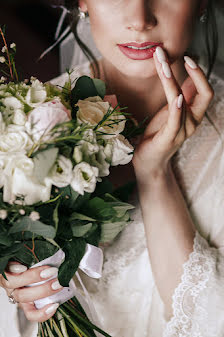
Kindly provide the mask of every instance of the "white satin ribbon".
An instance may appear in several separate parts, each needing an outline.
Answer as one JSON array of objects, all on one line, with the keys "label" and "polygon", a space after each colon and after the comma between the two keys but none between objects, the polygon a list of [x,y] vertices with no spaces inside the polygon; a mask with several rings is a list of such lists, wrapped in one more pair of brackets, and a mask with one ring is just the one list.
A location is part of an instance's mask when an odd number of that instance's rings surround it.
[{"label": "white satin ribbon", "polygon": [[[103,257],[103,253],[101,249],[92,245],[87,244],[85,253],[79,265],[79,269],[80,269],[90,277],[95,278],[100,278],[102,275]],[[80,300],[80,295],[77,289],[73,280],[70,280],[69,287],[65,287],[60,291],[55,294],[48,297],[37,300],[34,302],[37,309],[39,309],[50,303],[57,303],[61,304],[67,301],[71,298],[75,296]],[[65,258],[65,254],[61,249],[52,256],[32,266],[31,268],[47,265],[59,268]],[[88,293],[81,280],[77,272],[76,275],[83,289],[87,302],[90,302],[89,295],[87,296]],[[55,276],[37,283],[30,284],[29,287],[40,285],[58,276],[56,274]],[[93,310],[91,308],[90,312],[92,317]],[[89,307],[92,306],[88,304]]]}]

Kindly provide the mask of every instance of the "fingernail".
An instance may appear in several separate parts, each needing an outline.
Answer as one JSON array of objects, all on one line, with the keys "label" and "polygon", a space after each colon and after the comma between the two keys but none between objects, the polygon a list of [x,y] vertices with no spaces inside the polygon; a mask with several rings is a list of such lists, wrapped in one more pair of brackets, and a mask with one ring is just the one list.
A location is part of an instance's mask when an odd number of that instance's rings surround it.
[{"label": "fingernail", "polygon": [[41,271],[40,276],[42,278],[49,278],[53,276],[57,276],[58,272],[58,268],[54,267],[49,267],[51,268],[43,269],[45,270]]},{"label": "fingernail", "polygon": [[171,78],[171,70],[169,64],[165,61],[162,62],[162,67],[164,75],[168,78]]},{"label": "fingernail", "polygon": [[181,93],[178,97],[177,104],[178,109],[180,109],[182,107],[183,101],[183,96]]},{"label": "fingernail", "polygon": [[59,281],[54,281],[56,282],[52,283],[51,287],[53,290],[57,290],[61,288],[64,288],[60,285]]},{"label": "fingernail", "polygon": [[161,47],[157,47],[156,50],[156,55],[158,59],[159,62],[161,63],[166,60],[166,57],[164,52],[162,48]]},{"label": "fingernail", "polygon": [[10,272],[15,273],[22,273],[26,271],[27,269],[27,267],[23,265],[17,264],[10,264],[8,268]]},{"label": "fingernail", "polygon": [[47,315],[52,313],[53,312],[59,307],[59,303],[56,303],[47,308],[45,312]]},{"label": "fingernail", "polygon": [[188,56],[184,56],[184,59],[187,64],[193,69],[196,69],[197,68],[197,64],[194,62],[196,61],[194,61]]}]

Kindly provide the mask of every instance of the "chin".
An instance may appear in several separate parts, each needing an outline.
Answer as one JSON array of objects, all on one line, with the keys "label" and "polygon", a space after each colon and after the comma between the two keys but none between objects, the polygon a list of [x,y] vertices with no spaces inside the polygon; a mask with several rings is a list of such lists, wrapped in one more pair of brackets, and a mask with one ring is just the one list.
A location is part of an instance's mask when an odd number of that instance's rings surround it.
[{"label": "chin", "polygon": [[124,63],[123,62],[119,64],[118,69],[121,73],[129,77],[131,77],[141,79],[145,79],[150,78],[157,75],[157,72],[154,63],[153,59],[149,59],[145,60],[129,60]]}]

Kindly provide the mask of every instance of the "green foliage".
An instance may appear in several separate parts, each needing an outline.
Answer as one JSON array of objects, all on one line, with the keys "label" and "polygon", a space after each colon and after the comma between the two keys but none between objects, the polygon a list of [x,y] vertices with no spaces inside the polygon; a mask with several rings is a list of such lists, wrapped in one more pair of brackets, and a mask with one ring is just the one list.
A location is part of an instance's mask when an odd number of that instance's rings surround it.
[{"label": "green foliage", "polygon": [[65,244],[62,248],[65,254],[65,260],[60,267],[58,277],[59,281],[62,286],[68,286],[69,282],[77,270],[80,262],[83,256],[84,256],[86,243],[84,239],[80,238],[73,238],[73,239],[65,243]]},{"label": "green foliage", "polygon": [[9,235],[10,234],[16,233],[24,231],[28,231],[41,236],[45,238],[49,238],[54,239],[56,234],[55,228],[52,226],[47,225],[39,221],[34,221],[29,218],[30,217],[25,216],[24,217],[16,222],[9,231]]},{"label": "green foliage", "polygon": [[72,100],[72,105],[74,105],[79,101],[77,100],[82,100],[87,98],[90,97],[99,96],[103,99],[105,95],[106,89],[104,82],[98,79],[91,79],[90,77],[86,76],[81,76],[76,82],[75,87],[71,90]]}]

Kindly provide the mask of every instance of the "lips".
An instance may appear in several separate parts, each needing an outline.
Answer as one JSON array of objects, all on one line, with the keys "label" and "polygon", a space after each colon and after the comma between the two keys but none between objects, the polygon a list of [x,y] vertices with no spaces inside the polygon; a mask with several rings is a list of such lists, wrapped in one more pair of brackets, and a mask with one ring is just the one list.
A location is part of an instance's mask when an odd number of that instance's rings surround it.
[{"label": "lips", "polygon": [[119,48],[122,53],[129,58],[135,60],[143,60],[148,59],[153,57],[153,54],[158,46],[162,46],[162,43],[154,42],[146,42],[142,43],[130,42],[132,43],[118,44],[118,46]]}]

